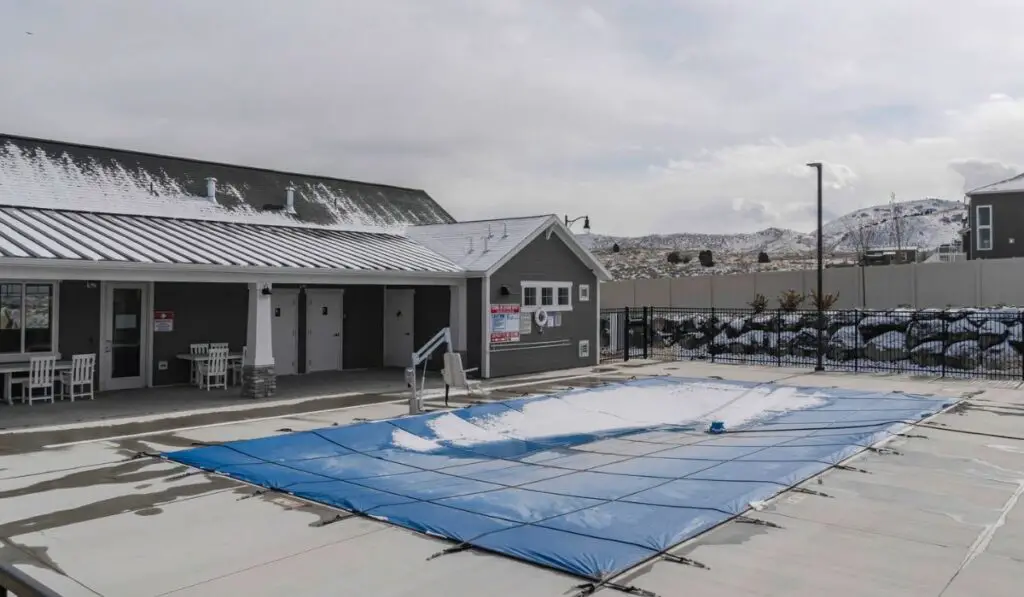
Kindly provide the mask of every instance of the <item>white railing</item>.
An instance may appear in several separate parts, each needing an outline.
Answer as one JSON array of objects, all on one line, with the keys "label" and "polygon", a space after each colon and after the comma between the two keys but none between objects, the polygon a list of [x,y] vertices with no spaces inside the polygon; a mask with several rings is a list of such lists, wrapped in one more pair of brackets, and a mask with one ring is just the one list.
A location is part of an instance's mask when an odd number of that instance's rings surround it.
[{"label": "white railing", "polygon": [[[422,412],[422,393],[425,389],[426,373],[426,363],[435,351],[442,346],[446,346],[447,352],[452,352],[452,346],[450,329],[446,327],[441,330],[418,350],[412,354],[411,365],[405,372],[406,381],[410,388],[411,392],[409,407],[410,414],[417,414]],[[417,387],[416,370],[420,363],[424,365],[419,389]]]}]

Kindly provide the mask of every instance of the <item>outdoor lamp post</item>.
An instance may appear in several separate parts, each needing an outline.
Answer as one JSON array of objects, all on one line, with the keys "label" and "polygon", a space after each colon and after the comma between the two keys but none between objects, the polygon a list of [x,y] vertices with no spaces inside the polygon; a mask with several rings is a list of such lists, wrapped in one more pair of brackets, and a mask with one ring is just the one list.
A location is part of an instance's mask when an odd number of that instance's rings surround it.
[{"label": "outdoor lamp post", "polygon": [[823,167],[822,162],[811,162],[806,165],[815,169],[817,176],[817,298],[816,302],[817,316],[817,343],[815,371],[824,371],[823,360],[824,349],[823,344],[823,313],[822,309],[823,303],[823,187],[822,183]]},{"label": "outdoor lamp post", "polygon": [[589,216],[587,215],[582,216],[571,219],[566,215],[564,218],[564,225],[568,228],[574,223],[582,219],[584,220],[583,229],[588,232],[590,231],[590,227]]}]

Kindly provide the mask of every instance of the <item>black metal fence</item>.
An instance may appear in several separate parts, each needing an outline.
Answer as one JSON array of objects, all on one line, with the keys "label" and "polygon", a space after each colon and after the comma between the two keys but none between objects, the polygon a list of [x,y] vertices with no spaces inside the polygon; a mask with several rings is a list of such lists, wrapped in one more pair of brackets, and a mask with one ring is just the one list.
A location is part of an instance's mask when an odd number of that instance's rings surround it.
[{"label": "black metal fence", "polygon": [[825,370],[842,371],[888,372],[956,377],[1024,380],[1024,309],[1012,308],[908,310],[797,310],[711,309],[638,307],[602,310],[602,363],[640,358],[675,361],[684,360],[814,368],[820,360]]}]

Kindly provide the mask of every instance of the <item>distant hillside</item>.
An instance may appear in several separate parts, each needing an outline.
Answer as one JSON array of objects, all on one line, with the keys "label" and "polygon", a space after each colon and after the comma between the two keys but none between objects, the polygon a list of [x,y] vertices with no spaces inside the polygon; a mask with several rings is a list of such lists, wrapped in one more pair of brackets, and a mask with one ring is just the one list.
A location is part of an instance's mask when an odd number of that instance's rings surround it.
[{"label": "distant hillside", "polygon": [[[776,228],[769,228],[758,232],[743,234],[716,234],[682,233],[636,237],[621,237],[584,234],[578,238],[603,260],[616,277],[625,278],[725,273],[745,271],[799,269],[810,266],[816,246],[816,234]],[[856,253],[860,247],[875,248],[899,245],[929,250],[958,239],[967,217],[966,206],[960,202],[930,198],[897,203],[895,212],[903,216],[894,218],[892,206],[886,204],[860,209],[826,223],[823,228],[825,246],[832,261],[841,261],[844,254]],[[695,263],[672,265],[666,261],[667,252],[674,250],[693,255],[704,249],[711,249],[717,264],[715,268],[703,268]],[[769,264],[756,264],[757,253],[765,251],[773,261]],[[612,246],[619,244],[620,253],[612,253]]]}]

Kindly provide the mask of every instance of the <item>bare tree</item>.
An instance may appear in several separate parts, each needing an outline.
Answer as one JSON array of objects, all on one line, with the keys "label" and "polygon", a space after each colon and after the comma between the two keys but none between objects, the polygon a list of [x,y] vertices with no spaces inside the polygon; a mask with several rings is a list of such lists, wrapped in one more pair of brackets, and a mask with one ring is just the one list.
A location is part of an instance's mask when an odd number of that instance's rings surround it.
[{"label": "bare tree", "polygon": [[860,218],[857,218],[857,223],[849,222],[847,225],[847,232],[846,237],[849,244],[853,246],[856,252],[857,263],[860,269],[861,286],[861,297],[862,307],[866,307],[866,275],[865,268],[867,264],[867,252],[874,247],[877,233],[877,228],[873,226],[866,226]]}]

